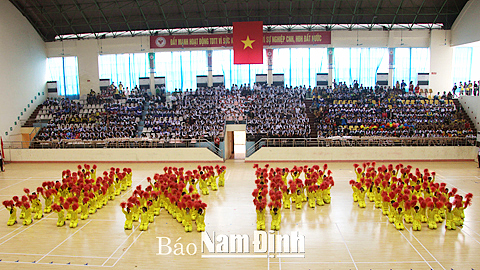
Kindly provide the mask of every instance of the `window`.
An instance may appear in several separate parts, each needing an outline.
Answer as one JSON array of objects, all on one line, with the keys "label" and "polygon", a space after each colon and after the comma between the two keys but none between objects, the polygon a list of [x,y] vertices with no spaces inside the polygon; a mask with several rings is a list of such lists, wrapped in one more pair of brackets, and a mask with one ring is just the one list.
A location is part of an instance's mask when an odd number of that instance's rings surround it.
[{"label": "window", "polygon": [[47,81],[57,81],[59,91],[58,95],[64,96],[73,99],[79,99],[79,89],[78,74],[77,57],[54,57],[47,59]]},{"label": "window", "polygon": [[352,85],[355,80],[360,84],[366,87],[370,87],[376,85],[376,77],[377,73],[388,73],[388,48],[334,48],[334,68],[333,77],[337,83],[344,82],[348,85]]},{"label": "window", "polygon": [[282,48],[282,49],[273,49],[273,74],[277,73],[284,74],[285,84],[289,86],[316,86],[316,73],[328,73],[328,65],[327,48]]},{"label": "window", "polygon": [[206,51],[173,51],[171,52],[159,52],[155,53],[155,76],[165,77],[166,83],[166,91],[173,91],[176,89],[180,89],[184,90],[189,89],[196,89],[196,75],[207,75],[207,56]]},{"label": "window", "polygon": [[473,47],[455,47],[453,53],[453,82],[457,84],[461,82],[463,83],[473,79],[475,78],[471,78],[472,74],[471,72],[472,68],[472,61]]},{"label": "window", "polygon": [[149,77],[149,62],[147,54],[143,53],[137,53],[133,54],[119,54],[99,55],[99,73],[100,79],[109,79],[117,86],[120,82],[126,88],[132,89],[139,85],[139,77]]},{"label": "window", "polygon": [[430,59],[430,52],[429,48],[396,48],[394,62],[395,66],[393,82],[394,86],[397,81],[401,83],[402,79],[408,85],[411,80],[415,86],[418,81],[418,73],[429,73]]},{"label": "window", "polygon": [[225,87],[229,88],[233,84],[241,85],[242,84],[247,84],[254,85],[256,78],[256,74],[267,74],[267,61],[266,50],[263,50],[263,60],[264,64],[238,65],[233,64],[234,55],[233,54],[233,50],[214,50],[212,53],[212,69],[213,75],[224,75],[225,81]]}]

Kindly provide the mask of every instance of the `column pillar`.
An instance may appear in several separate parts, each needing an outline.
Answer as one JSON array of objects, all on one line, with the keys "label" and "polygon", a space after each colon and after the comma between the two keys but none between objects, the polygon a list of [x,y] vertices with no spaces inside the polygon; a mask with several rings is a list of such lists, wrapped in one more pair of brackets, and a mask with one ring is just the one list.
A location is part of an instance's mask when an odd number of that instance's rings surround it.
[{"label": "column pillar", "polygon": [[333,82],[334,62],[333,59],[334,48],[327,48],[328,60],[328,86],[332,88]]},{"label": "column pillar", "polygon": [[155,63],[154,65],[155,59],[155,53],[151,52],[149,53],[148,54],[149,61],[150,79],[150,92],[153,94],[151,95],[156,95],[155,86]]},{"label": "column pillar", "polygon": [[267,85],[271,86],[273,83],[273,49],[266,49],[267,59]]},{"label": "column pillar", "polygon": [[[98,53],[98,47],[97,40],[93,39],[89,40],[81,40],[81,45],[77,47],[78,74],[79,78],[79,92],[80,96],[89,94],[91,89],[98,93],[100,92],[99,80]],[[80,42],[77,43],[80,44]]]},{"label": "column pillar", "polygon": [[208,70],[207,79],[207,83],[208,87],[212,87],[213,85],[213,63],[212,54],[212,50],[208,50],[206,51],[207,59],[207,66]]},{"label": "column pillar", "polygon": [[395,48],[388,48],[389,58],[389,63],[388,82],[388,86],[392,88],[393,88],[394,85],[393,78],[395,70]]}]

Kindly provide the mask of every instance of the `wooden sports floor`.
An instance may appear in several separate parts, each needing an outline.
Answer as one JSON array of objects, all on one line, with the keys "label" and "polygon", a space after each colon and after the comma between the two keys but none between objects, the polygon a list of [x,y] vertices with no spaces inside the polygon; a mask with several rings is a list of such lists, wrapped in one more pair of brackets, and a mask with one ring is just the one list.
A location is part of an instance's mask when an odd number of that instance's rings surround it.
[{"label": "wooden sports floor", "polygon": [[[424,223],[421,231],[411,231],[412,225],[406,223],[406,230],[399,231],[368,201],[367,208],[361,209],[352,199],[352,191],[348,181],[355,176],[352,163],[330,163],[329,167],[333,172],[335,184],[331,191],[332,200],[331,204],[310,209],[305,205],[301,210],[294,209],[282,210],[281,230],[277,234],[289,234],[294,230],[305,236],[305,249],[304,258],[282,258],[275,254],[259,257],[237,255],[256,255],[250,247],[250,254],[241,253],[215,254],[201,251],[201,235],[193,224],[193,232],[185,233],[182,225],[175,220],[163,209],[146,231],[138,231],[138,223],[134,223],[134,229],[126,231],[123,227],[125,219],[119,204],[131,195],[132,187],[86,220],[80,220],[77,228],[56,227],[57,215],[51,213],[27,226],[19,224],[7,227],[8,211],[2,206],[0,213],[0,269],[207,269],[443,269],[480,269],[480,170],[475,162],[404,162],[422,170],[426,168],[437,172],[437,182],[446,182],[448,188],[457,187],[460,195],[473,192],[473,204],[465,210],[466,216],[464,226],[454,231],[445,231],[444,224],[436,230],[430,230]],[[247,234],[253,239],[253,234],[256,229],[256,214],[251,194],[255,186],[253,164],[236,161],[227,161],[226,186],[201,198],[208,204],[205,220],[207,233],[216,235]],[[6,172],[0,173],[0,200],[10,199],[15,195],[23,195],[23,188],[36,189],[43,181],[60,180],[62,171],[66,169],[75,170],[77,164],[72,163],[56,164],[7,164]],[[174,166],[195,169],[198,163],[144,163],[123,164],[115,163],[98,163],[97,176],[111,167],[130,167],[133,171],[133,187],[147,184],[146,178],[162,172],[164,166]],[[172,250],[175,243],[182,243],[185,255],[159,255],[159,241],[158,237],[170,237]],[[289,167],[315,164],[271,163],[273,167]],[[195,255],[186,254],[186,246],[193,242],[198,249]],[[267,218],[267,231],[270,227],[270,214]],[[229,255],[218,258],[210,255]],[[190,244],[190,254],[194,251]]]}]

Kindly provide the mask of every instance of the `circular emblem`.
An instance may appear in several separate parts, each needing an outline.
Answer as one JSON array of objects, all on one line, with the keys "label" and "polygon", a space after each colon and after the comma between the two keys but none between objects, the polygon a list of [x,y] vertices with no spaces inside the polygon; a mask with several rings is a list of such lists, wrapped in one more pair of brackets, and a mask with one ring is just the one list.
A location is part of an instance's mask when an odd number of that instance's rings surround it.
[{"label": "circular emblem", "polygon": [[154,55],[152,53],[149,57],[149,59],[153,60],[154,59]]},{"label": "circular emblem", "polygon": [[166,39],[163,37],[157,37],[155,40],[155,45],[158,47],[164,47],[166,44]]},{"label": "circular emblem", "polygon": [[272,54],[271,50],[270,52],[269,50],[267,53],[268,56],[271,56]]}]

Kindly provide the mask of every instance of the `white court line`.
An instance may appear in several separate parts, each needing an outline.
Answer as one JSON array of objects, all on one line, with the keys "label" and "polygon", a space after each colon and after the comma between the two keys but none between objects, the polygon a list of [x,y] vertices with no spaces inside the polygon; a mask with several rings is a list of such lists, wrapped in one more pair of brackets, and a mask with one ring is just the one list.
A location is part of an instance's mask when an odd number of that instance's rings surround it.
[{"label": "white court line", "polygon": [[420,253],[413,245],[405,236],[400,230],[397,230],[407,241],[410,245],[417,253],[424,261],[428,265],[430,269],[434,269],[427,261]]},{"label": "white court line", "polygon": [[91,222],[91,220],[89,221],[81,227],[78,229],[72,234],[59,244],[55,247],[49,252],[42,257],[38,260],[37,261],[39,262],[46,257],[51,253],[74,235],[77,233],[87,225]]},{"label": "white court line", "polygon": [[[279,266],[279,270],[281,270],[281,259],[279,256],[279,263],[278,261]],[[272,261],[272,263],[273,263],[273,262]]]},{"label": "white court line", "polygon": [[468,233],[466,231],[462,230],[460,231],[465,234],[466,234],[475,241],[480,244],[480,242],[478,241]]},{"label": "white court line", "polygon": [[305,258],[305,255],[303,254],[279,254],[274,256],[277,258]]},{"label": "white court line", "polygon": [[339,227],[337,223],[335,223],[336,226],[342,238],[342,240],[344,243],[351,258],[354,265],[357,270],[358,270],[358,268],[351,253],[345,240],[342,233],[341,232]]},{"label": "white court line", "polygon": [[[13,236],[6,240],[1,243],[0,244],[1,245],[13,238],[24,231],[34,226],[43,220],[43,218],[39,220],[38,221],[33,223],[33,224],[26,226],[26,228]],[[5,236],[1,238],[0,239],[3,239],[5,237],[10,234],[10,233]],[[48,216],[52,214],[52,213],[48,215]],[[17,230],[16,228],[15,232]],[[26,225],[21,225],[24,226]],[[11,232],[12,233],[15,231]],[[17,224],[19,224],[18,222]]]},{"label": "white court line", "polygon": [[33,177],[28,177],[30,178],[27,178],[21,181],[17,182],[13,184],[0,189],[0,191],[6,189],[10,187],[18,184],[31,179]]},{"label": "white court line", "polygon": [[444,270],[446,270],[443,266],[430,252],[416,237],[412,234],[411,234],[416,240],[429,254]]},{"label": "white court line", "polygon": [[480,236],[480,234],[479,234],[472,229],[468,226],[465,224],[463,224],[463,226],[469,229],[475,234],[479,236]]},{"label": "white court line", "polygon": [[117,248],[107,259],[102,265],[103,266],[107,263],[118,250],[119,249],[120,249],[125,242],[130,238],[137,229],[138,228],[140,227],[138,225],[131,233]]},{"label": "white court line", "polygon": [[[22,225],[21,227],[19,227],[11,232],[7,234],[2,237],[0,237],[0,240],[4,238],[18,230],[24,227],[22,226],[24,225],[20,223],[20,225]],[[19,224],[18,222],[17,220],[17,224]]]},{"label": "white court line", "polygon": [[35,264],[42,265],[50,265],[73,266],[77,266],[98,267],[102,267],[99,265],[79,264],[72,264],[52,263],[44,263],[30,262],[12,261],[5,261],[1,260],[0,263],[5,263],[20,264],[24,264],[37,265]]},{"label": "white court line", "polygon": [[126,253],[130,248],[143,233],[145,231],[142,231],[133,241],[121,255],[115,262],[112,266],[106,266],[109,267],[114,267],[118,262]]},{"label": "white court line", "polygon": [[[406,264],[419,263],[423,263],[426,261],[404,261],[384,262],[358,262],[358,261],[355,263],[360,264]],[[283,262],[281,263],[288,264],[351,264],[351,262]],[[434,263],[435,263],[435,261],[429,261],[427,262]],[[277,262],[271,262],[274,263],[279,263]]]},{"label": "white court line", "polygon": [[267,255],[251,255],[243,254],[233,255],[235,254],[230,255],[226,254],[227,255],[201,255],[201,258],[268,258]]},{"label": "white court line", "polygon": [[[50,255],[48,256],[57,257],[64,257],[81,258],[89,258],[100,259],[104,259],[108,257],[89,256],[68,255]],[[42,256],[45,254],[38,254],[20,253],[6,253],[0,252],[0,255],[13,255],[30,256]]]}]

